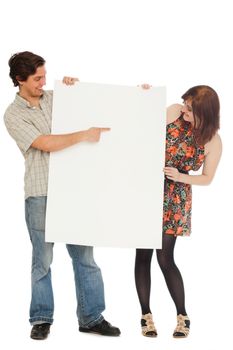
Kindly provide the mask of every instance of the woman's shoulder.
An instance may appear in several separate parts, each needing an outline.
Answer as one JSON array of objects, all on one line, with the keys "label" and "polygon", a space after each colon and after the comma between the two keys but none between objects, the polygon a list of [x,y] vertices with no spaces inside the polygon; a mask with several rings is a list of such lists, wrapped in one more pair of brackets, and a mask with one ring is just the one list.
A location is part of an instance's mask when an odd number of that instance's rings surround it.
[{"label": "woman's shoulder", "polygon": [[182,105],[180,104],[173,104],[168,107],[167,108],[167,116],[166,114],[167,125],[174,122],[176,120],[180,117],[181,113]]},{"label": "woman's shoulder", "polygon": [[205,153],[208,154],[210,152],[220,152],[221,154],[222,148],[222,141],[220,136],[217,132],[211,139],[210,141],[205,144]]}]

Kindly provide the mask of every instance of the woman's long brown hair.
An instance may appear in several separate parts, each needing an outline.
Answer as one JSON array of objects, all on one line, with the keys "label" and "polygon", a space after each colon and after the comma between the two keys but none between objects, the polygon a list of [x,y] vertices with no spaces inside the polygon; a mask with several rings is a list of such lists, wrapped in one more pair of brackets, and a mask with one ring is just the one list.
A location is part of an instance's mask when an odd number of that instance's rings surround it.
[{"label": "woman's long brown hair", "polygon": [[220,126],[220,104],[218,96],[215,90],[208,86],[204,85],[199,85],[191,88],[183,94],[182,99],[185,101],[190,100],[192,107],[194,118],[195,137],[198,143],[203,145],[210,141],[216,133]]}]

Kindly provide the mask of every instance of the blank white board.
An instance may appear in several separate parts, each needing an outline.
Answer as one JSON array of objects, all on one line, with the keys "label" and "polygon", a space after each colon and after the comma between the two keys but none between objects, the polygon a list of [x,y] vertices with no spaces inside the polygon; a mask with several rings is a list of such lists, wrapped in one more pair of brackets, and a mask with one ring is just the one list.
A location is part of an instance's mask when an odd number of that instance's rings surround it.
[{"label": "blank white board", "polygon": [[77,83],[72,86],[68,86],[57,80],[54,90],[53,107],[52,134],[63,134],[95,127],[110,127],[111,131],[102,133],[100,141],[96,143],[83,142],[58,152],[50,153],[49,181],[46,220],[46,241],[105,247],[109,246],[114,247],[161,248],[162,230],[162,216],[164,175],[163,171],[165,156],[166,104],[166,87],[154,87],[148,90],[137,87],[120,86],[88,83]]}]

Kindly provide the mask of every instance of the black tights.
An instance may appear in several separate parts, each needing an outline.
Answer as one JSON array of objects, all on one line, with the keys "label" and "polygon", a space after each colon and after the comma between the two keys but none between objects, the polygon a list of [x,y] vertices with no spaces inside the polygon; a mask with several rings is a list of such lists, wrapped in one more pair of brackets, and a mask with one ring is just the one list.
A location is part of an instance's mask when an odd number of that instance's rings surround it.
[{"label": "black tights", "polygon": [[[174,259],[174,249],[176,241],[176,237],[170,235],[164,234],[163,236],[162,249],[156,249],[157,259],[160,267],[165,279],[168,289],[177,309],[177,314],[186,315],[185,304],[185,300],[184,287],[182,277],[179,270],[176,265]],[[151,261],[153,253],[153,249],[136,249],[135,272],[135,279],[136,287],[142,311],[142,315],[143,314],[151,313],[150,306],[151,273]]]}]

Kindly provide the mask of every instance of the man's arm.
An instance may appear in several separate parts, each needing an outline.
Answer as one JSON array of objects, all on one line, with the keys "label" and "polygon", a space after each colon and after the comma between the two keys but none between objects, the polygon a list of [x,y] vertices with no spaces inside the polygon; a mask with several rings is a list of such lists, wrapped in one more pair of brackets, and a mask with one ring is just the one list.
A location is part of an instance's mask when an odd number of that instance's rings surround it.
[{"label": "man's arm", "polygon": [[89,129],[68,134],[54,135],[40,135],[31,145],[31,147],[38,149],[45,152],[53,152],[61,150],[81,142],[97,142],[100,140],[101,132],[109,131],[111,128],[101,128],[93,127]]},{"label": "man's arm", "polygon": [[[37,138],[34,141],[31,145],[31,147],[38,149],[45,152],[53,152],[61,150],[81,142],[98,142],[100,138],[101,132],[108,131],[111,129],[109,128],[97,128],[93,127],[89,129],[68,134],[54,135],[41,135]],[[74,85],[80,79],[67,76],[64,76],[62,82],[67,85]]]}]

